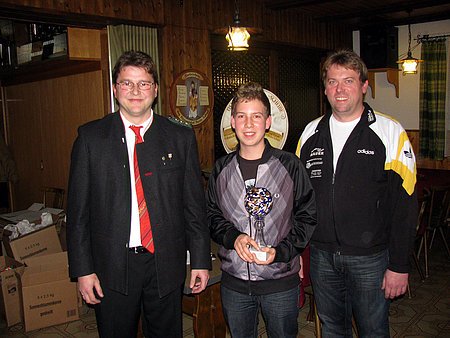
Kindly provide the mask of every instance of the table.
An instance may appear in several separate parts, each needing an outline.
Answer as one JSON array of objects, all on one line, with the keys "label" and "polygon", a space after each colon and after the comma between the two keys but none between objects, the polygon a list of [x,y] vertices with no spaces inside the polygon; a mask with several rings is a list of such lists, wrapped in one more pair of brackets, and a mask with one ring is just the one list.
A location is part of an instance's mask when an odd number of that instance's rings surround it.
[{"label": "table", "polygon": [[212,271],[210,271],[210,278],[207,286],[205,290],[199,294],[192,294],[189,288],[190,276],[190,271],[188,268],[187,276],[184,289],[184,293],[182,307],[183,312],[193,316],[193,324],[194,336],[198,338],[208,338],[213,337],[218,338],[222,338],[226,337],[226,324],[223,316],[220,292],[220,278],[221,280],[220,260],[217,258],[212,261]]}]

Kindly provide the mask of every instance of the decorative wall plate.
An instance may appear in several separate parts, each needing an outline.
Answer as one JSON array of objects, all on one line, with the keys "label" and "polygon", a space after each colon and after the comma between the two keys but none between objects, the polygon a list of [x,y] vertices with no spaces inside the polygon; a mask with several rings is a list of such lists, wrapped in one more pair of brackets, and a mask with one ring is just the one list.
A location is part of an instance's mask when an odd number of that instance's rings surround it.
[{"label": "decorative wall plate", "polygon": [[[288,118],[286,110],[280,99],[274,94],[265,88],[264,91],[270,101],[271,107],[272,124],[270,129],[265,136],[273,147],[280,149],[282,149],[286,141],[288,132]],[[234,132],[231,126],[231,104],[232,100],[230,100],[223,113],[220,128],[220,132],[222,143],[227,153],[230,153],[236,149],[238,142]]]},{"label": "decorative wall plate", "polygon": [[172,84],[170,91],[170,106],[173,114],[182,121],[195,125],[202,123],[209,115],[213,107],[213,93],[208,79],[204,73],[194,69],[188,69],[179,74]]}]

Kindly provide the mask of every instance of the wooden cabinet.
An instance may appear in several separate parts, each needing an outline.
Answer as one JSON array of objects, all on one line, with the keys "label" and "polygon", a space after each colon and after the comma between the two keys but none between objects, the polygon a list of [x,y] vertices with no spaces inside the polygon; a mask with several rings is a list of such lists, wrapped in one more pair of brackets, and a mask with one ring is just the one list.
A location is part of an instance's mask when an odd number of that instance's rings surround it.
[{"label": "wooden cabinet", "polygon": [[101,45],[100,30],[68,27],[67,30],[67,35],[68,53],[69,59],[74,60],[101,60]]},{"label": "wooden cabinet", "polygon": [[77,134],[77,128],[88,121],[103,117],[105,113],[104,108],[102,71],[95,71],[5,87],[7,127],[10,148],[16,163],[20,181],[12,186],[14,209],[18,210],[29,207],[32,202],[42,201],[42,194],[40,190],[42,186],[52,186],[67,189],[71,148]]}]

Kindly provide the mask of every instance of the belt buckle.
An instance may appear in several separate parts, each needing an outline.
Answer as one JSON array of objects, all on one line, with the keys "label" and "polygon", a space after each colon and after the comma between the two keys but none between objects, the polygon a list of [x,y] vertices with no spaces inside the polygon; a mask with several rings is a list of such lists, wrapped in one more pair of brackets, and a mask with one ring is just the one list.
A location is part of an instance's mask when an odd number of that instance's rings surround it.
[{"label": "belt buckle", "polygon": [[146,253],[147,251],[147,249],[145,247],[141,246],[136,246],[138,247],[133,247],[129,248],[132,253],[137,254]]},{"label": "belt buckle", "polygon": [[139,247],[132,247],[128,249],[133,253],[136,254],[140,253],[139,252]]}]

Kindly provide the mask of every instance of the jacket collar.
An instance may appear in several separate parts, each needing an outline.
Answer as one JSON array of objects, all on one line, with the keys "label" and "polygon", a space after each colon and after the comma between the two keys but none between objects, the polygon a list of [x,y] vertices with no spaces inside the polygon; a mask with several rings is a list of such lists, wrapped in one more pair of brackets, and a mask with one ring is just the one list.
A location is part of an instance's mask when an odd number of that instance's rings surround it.
[{"label": "jacket collar", "polygon": [[[363,103],[364,107],[364,110],[358,123],[355,128],[355,130],[370,125],[376,121],[376,117],[373,109],[365,102]],[[330,110],[328,110],[324,117],[319,123],[317,127],[317,131],[329,130],[329,124],[330,118],[332,113],[330,108]]]},{"label": "jacket collar", "polygon": [[[272,147],[269,141],[265,138],[264,140],[265,146],[261,159],[261,163],[265,163],[269,160],[272,155],[275,148]],[[235,152],[238,157],[239,154],[240,146],[239,142]]]}]

